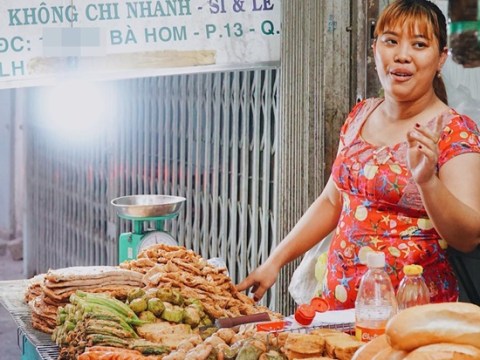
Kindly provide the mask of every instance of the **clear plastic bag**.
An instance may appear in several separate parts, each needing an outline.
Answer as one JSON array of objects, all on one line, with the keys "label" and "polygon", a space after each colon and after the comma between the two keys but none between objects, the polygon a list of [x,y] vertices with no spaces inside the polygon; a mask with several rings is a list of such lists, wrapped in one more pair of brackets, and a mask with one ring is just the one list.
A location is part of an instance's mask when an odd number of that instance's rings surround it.
[{"label": "clear plastic bag", "polygon": [[302,304],[309,303],[312,297],[320,295],[321,290],[325,273],[326,259],[326,255],[330,245],[332,233],[308,251],[305,254],[299,265],[295,270],[292,276],[288,290],[290,294],[297,304]]},{"label": "clear plastic bag", "polygon": [[229,276],[229,273],[226,262],[222,257],[215,257],[207,260],[207,263],[221,269],[226,269],[226,275]]},{"label": "clear plastic bag", "polygon": [[454,108],[458,113],[463,114],[468,116],[472,119],[480,126],[480,104],[479,100],[473,98],[470,89],[460,83],[453,91],[448,91],[448,84],[446,82],[449,101],[450,106]]}]

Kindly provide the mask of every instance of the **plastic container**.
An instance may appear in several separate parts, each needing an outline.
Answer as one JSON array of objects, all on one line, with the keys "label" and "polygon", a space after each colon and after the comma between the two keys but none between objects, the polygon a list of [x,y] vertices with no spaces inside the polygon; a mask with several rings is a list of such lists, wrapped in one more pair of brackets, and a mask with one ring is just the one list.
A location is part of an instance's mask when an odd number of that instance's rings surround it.
[{"label": "plastic container", "polygon": [[323,298],[319,297],[314,297],[311,299],[310,306],[312,306],[316,312],[325,312],[329,310],[329,305],[327,301]]},{"label": "plastic container", "polygon": [[307,304],[301,304],[297,309],[294,314],[294,317],[297,322],[302,325],[306,326],[311,324],[315,316],[315,310],[311,305]]},{"label": "plastic container", "polygon": [[399,285],[397,292],[397,297],[398,309],[402,310],[413,306],[426,304],[430,303],[430,293],[428,288],[422,275],[424,269],[419,265],[412,264],[414,265],[404,265],[403,271],[405,275]]},{"label": "plastic container", "polygon": [[280,320],[276,321],[264,322],[256,324],[256,328],[257,332],[261,332],[266,331],[266,332],[277,331],[282,331],[284,330],[286,325],[287,325],[286,321]]},{"label": "plastic container", "polygon": [[381,252],[372,252],[367,255],[367,263],[368,269],[361,280],[355,304],[355,336],[362,341],[367,342],[384,333],[387,321],[397,313],[397,304],[393,287],[389,275],[384,271],[385,263],[385,254]]}]

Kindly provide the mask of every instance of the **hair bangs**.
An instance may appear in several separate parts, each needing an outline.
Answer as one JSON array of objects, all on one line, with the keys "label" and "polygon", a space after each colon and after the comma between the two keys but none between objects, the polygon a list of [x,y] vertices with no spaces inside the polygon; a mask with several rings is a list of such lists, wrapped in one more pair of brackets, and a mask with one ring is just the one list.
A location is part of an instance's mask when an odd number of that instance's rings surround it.
[{"label": "hair bangs", "polygon": [[391,31],[396,28],[400,28],[408,32],[413,35],[421,35],[429,40],[439,40],[439,34],[435,34],[434,29],[438,28],[437,21],[425,7],[412,5],[406,6],[398,5],[398,3],[394,3],[387,7],[378,20],[375,29],[374,34],[376,38],[386,31]]}]

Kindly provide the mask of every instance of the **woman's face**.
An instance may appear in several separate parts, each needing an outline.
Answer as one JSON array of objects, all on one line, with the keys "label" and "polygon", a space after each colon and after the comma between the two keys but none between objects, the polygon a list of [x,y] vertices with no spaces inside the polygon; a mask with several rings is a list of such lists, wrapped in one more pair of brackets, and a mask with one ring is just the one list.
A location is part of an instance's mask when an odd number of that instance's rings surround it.
[{"label": "woman's face", "polygon": [[432,39],[428,39],[426,34],[422,33],[418,26],[414,26],[412,31],[408,30],[409,26],[402,27],[398,26],[391,29],[388,28],[381,32],[373,46],[375,61],[379,78],[386,96],[390,96],[399,101],[413,101],[433,92],[433,79],[441,69],[447,57],[447,48],[440,53],[437,40],[433,37]]}]

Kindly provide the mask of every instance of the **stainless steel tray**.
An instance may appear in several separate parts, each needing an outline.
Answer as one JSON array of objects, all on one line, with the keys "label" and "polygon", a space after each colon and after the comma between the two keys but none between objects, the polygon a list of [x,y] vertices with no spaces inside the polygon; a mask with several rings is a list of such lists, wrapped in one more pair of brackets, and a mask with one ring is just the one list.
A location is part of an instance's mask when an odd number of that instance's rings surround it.
[{"label": "stainless steel tray", "polygon": [[138,219],[164,217],[174,215],[179,211],[186,200],[184,197],[165,195],[132,195],[117,198],[112,200],[111,203],[117,210],[118,216],[131,219]]},{"label": "stainless steel tray", "polygon": [[49,360],[58,360],[59,348],[51,339],[50,335],[42,332],[33,328],[31,324],[31,310],[24,301],[23,297],[28,284],[28,280],[12,280],[8,281],[0,281],[0,306],[2,306],[7,310],[17,326],[17,343],[21,350],[22,354],[22,359]]}]

